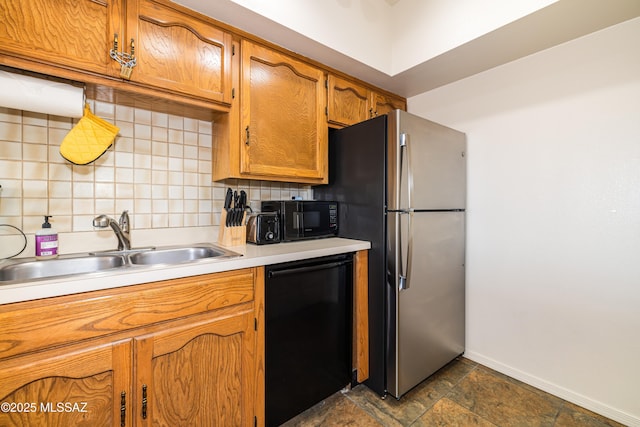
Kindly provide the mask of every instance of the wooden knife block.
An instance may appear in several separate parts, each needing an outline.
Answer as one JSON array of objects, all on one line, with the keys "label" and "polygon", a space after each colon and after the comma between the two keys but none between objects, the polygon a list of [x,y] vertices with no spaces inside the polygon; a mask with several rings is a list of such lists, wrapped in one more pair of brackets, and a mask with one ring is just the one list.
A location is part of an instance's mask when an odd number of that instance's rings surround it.
[{"label": "wooden knife block", "polygon": [[245,222],[246,218],[246,211],[243,214],[241,225],[235,226],[226,226],[227,211],[223,210],[221,214],[218,238],[218,244],[225,246],[237,246],[246,245],[246,226]]}]

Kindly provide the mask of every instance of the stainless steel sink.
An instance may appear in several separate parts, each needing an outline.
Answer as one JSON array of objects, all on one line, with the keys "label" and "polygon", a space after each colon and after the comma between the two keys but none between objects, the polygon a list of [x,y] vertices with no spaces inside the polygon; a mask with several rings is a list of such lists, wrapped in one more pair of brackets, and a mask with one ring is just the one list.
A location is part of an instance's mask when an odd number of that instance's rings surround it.
[{"label": "stainless steel sink", "polygon": [[219,258],[228,258],[240,256],[238,253],[214,245],[206,244],[201,245],[166,247],[158,248],[154,250],[144,251],[130,254],[129,258],[132,264],[137,265],[174,264],[179,264],[187,262],[191,262],[204,259]]},{"label": "stainless steel sink", "polygon": [[0,262],[0,285],[46,279],[55,277],[79,275],[114,270],[126,267],[131,268],[139,268],[150,265],[175,265],[207,259],[224,259],[242,256],[240,254],[212,244],[202,244],[135,249],[119,251],[111,251],[60,256],[59,258],[48,260],[37,260],[33,258],[19,259]]},{"label": "stainless steel sink", "polygon": [[6,265],[0,265],[0,282],[20,281],[24,281],[54,277],[71,275],[92,273],[119,268],[127,265],[126,257],[113,255],[105,256],[84,256],[74,256],[62,257],[50,260],[35,260],[31,258],[23,260],[12,261]]}]

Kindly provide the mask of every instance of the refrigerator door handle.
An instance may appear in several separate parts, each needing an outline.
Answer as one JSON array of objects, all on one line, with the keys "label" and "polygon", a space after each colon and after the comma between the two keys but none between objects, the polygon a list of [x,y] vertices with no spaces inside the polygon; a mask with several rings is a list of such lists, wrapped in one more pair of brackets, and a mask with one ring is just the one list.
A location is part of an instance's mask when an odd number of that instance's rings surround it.
[{"label": "refrigerator door handle", "polygon": [[[400,249],[400,261],[399,284],[399,290],[408,290],[410,286],[410,276],[412,257],[412,230],[411,221],[413,213],[409,211],[401,213],[399,217],[400,225],[400,231],[398,241]],[[402,226],[401,228],[402,215],[407,215],[407,229],[408,227],[406,250],[406,259],[402,255],[403,246],[402,243]]]},{"label": "refrigerator door handle", "polygon": [[401,133],[399,138],[400,146],[400,185],[402,188],[402,178],[404,176],[405,158],[406,160],[406,195],[407,199],[405,204],[402,198],[403,191],[400,191],[401,200],[399,208],[409,209],[413,207],[412,203],[414,188],[411,157],[410,141],[410,137],[408,133]]}]

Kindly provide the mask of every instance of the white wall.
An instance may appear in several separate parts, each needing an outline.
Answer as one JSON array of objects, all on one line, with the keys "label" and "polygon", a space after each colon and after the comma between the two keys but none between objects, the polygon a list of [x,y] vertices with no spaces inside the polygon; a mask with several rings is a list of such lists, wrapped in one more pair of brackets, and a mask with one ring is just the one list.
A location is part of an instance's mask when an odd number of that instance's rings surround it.
[{"label": "white wall", "polygon": [[468,133],[468,170],[467,357],[629,425],[640,426],[640,172],[640,17],[582,38],[409,99],[409,111]]},{"label": "white wall", "polygon": [[[616,5],[604,7],[599,0],[548,0],[487,0],[480,2],[476,0],[404,0],[395,2],[393,6],[384,0],[279,0],[275,2],[260,0],[174,0],[180,4],[316,60],[373,84],[404,96],[417,93],[511,60],[620,21],[620,14],[627,16],[635,8],[626,4],[637,0],[616,0]],[[469,54],[469,50],[457,51],[459,47],[481,39],[493,31],[493,36]],[[442,71],[442,62],[430,63],[436,57],[445,62],[450,70]],[[409,70],[413,78],[402,76],[398,79],[391,78]],[[542,21],[546,31],[538,31]],[[510,28],[505,34],[499,30],[506,27]],[[562,25],[546,25],[549,21]],[[453,54],[443,59],[441,54]],[[562,6],[549,10],[555,4]],[[535,15],[541,18],[531,19]]]},{"label": "white wall", "polygon": [[[402,0],[391,6],[383,0],[306,0],[280,0],[276,2],[267,2],[260,0],[231,0],[236,3],[310,38],[390,75],[396,74],[450,50],[553,3],[558,0],[531,0],[516,2],[509,0],[486,0],[482,2],[475,0]],[[189,4],[190,0],[181,0],[184,4]],[[327,31],[327,24],[332,28]]]},{"label": "white wall", "polygon": [[[381,71],[390,72],[391,68],[392,29],[389,18],[392,13],[392,7],[383,0],[279,0],[275,2],[266,2],[262,0],[231,0],[234,2],[313,40],[331,48],[337,49],[342,53],[359,60]],[[190,0],[180,0],[187,4]]]},{"label": "white wall", "polygon": [[393,50],[391,61],[391,75],[397,74],[447,52],[551,4],[557,0],[531,0],[523,1],[501,0],[480,1],[474,0],[401,0],[392,9],[393,24],[392,29]]}]

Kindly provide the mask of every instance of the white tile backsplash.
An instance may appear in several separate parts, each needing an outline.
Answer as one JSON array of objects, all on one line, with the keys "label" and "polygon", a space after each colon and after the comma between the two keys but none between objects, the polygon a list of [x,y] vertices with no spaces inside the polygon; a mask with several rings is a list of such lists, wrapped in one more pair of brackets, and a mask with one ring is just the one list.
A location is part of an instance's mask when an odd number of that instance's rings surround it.
[{"label": "white tile backsplash", "polygon": [[[287,198],[296,195],[311,198],[311,189],[307,185],[230,179],[223,182],[211,182],[211,167],[213,123],[205,121],[104,102],[89,100],[92,111],[100,117],[118,126],[120,131],[113,144],[99,159],[88,165],[73,165],[59,155],[59,145],[78,120],[0,107],[0,224],[10,224],[22,229],[28,236],[29,246],[21,256],[33,256],[33,235],[41,226],[44,215],[52,215],[51,225],[62,235],[60,253],[70,253],[97,249],[115,242],[111,230],[99,232],[92,227],[92,219],[99,214],[107,214],[117,219],[123,209],[129,210],[134,239],[137,234],[151,240],[155,229],[162,230],[163,238],[177,241],[183,236],[200,237],[199,228],[216,231],[227,187],[247,191],[251,207],[258,209],[260,199]],[[0,258],[12,255],[17,249],[6,243],[17,240],[10,228],[0,226]],[[63,242],[73,242],[72,247],[64,247]]]}]

